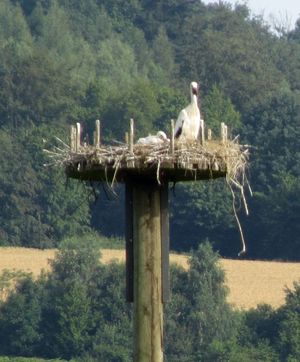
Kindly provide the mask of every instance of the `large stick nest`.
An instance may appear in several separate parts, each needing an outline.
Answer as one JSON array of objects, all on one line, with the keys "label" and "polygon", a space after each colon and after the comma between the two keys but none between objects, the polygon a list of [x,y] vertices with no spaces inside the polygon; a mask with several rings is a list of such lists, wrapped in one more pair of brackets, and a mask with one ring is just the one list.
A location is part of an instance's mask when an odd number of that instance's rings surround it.
[{"label": "large stick nest", "polygon": [[161,169],[185,169],[188,171],[201,171],[208,170],[212,172],[217,171],[221,171],[228,179],[238,183],[244,179],[248,162],[249,152],[247,147],[239,144],[236,138],[222,143],[218,141],[206,141],[203,146],[196,142],[175,142],[174,151],[171,151],[171,147],[169,142],[148,145],[134,144],[131,152],[127,144],[119,143],[115,145],[95,147],[87,145],[81,145],[77,151],[72,151],[68,145],[59,140],[61,144],[60,146],[55,146],[51,151],[45,150],[53,160],[53,164],[62,165],[67,170],[77,170],[79,174],[94,168],[101,169],[114,169],[116,174],[131,169],[136,169],[140,173],[146,170],[156,168],[158,172]]},{"label": "large stick nest", "polygon": [[[198,142],[175,142],[173,151],[169,141],[158,144],[134,144],[130,150],[129,144],[119,142],[114,145],[97,147],[83,144],[76,151],[71,149],[68,145],[58,138],[55,139],[60,143],[45,151],[53,161],[47,165],[58,165],[64,167],[68,176],[84,180],[91,180],[95,179],[108,182],[112,188],[116,180],[119,181],[118,175],[141,174],[145,177],[154,175],[160,185],[162,175],[168,176],[166,181],[194,180],[199,175],[198,179],[225,177],[232,194],[233,209],[241,236],[243,247],[241,253],[245,252],[246,248],[242,230],[235,208],[235,190],[238,191],[243,202],[246,214],[249,214],[244,190],[247,185],[251,194],[251,189],[246,177],[249,155],[249,147],[238,143],[238,136],[234,140],[218,141],[214,140],[206,141],[203,146]],[[190,173],[193,177],[185,177]]]}]

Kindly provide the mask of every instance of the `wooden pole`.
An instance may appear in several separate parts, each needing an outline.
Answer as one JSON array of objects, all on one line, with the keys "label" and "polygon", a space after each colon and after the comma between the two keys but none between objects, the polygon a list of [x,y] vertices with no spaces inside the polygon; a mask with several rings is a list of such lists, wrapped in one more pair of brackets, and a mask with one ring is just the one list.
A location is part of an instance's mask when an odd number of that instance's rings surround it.
[{"label": "wooden pole", "polygon": [[162,294],[162,281],[161,268],[162,264],[161,235],[161,221],[160,188],[156,181],[151,182],[146,180],[143,182],[133,184],[133,246],[134,268],[133,288],[134,302],[134,362],[163,362],[163,317]]},{"label": "wooden pole", "polygon": [[97,119],[95,122],[95,146],[96,148],[100,148],[101,139],[100,132],[100,120]]},{"label": "wooden pole", "polygon": [[75,152],[76,150],[76,127],[72,125],[70,129],[70,146],[71,152]]},{"label": "wooden pole", "polygon": [[170,297],[170,282],[169,259],[170,240],[169,235],[169,216],[168,193],[168,182],[163,182],[160,187],[160,208],[161,216],[160,214],[161,222],[161,246],[162,250],[161,253],[162,257],[161,264],[162,272],[161,270],[162,276],[162,302],[165,303],[169,301]]},{"label": "wooden pole", "polygon": [[228,129],[227,125],[223,122],[221,122],[221,140],[223,144],[226,142],[227,142],[228,133]]},{"label": "wooden pole", "polygon": [[133,153],[134,136],[134,120],[132,119],[130,119],[130,123],[129,138],[129,149],[130,153]]},{"label": "wooden pole", "polygon": [[204,125],[204,120],[202,119],[200,119],[200,141],[201,145],[204,145],[205,140]]},{"label": "wooden pole", "polygon": [[207,136],[208,141],[211,141],[212,139],[212,131],[209,127],[208,132],[208,138]]},{"label": "wooden pole", "polygon": [[229,141],[228,140],[228,128],[226,124],[224,124],[224,134],[225,142]]},{"label": "wooden pole", "polygon": [[171,130],[170,145],[170,151],[173,158],[174,156],[174,119],[172,119],[171,122]]},{"label": "wooden pole", "polygon": [[80,148],[81,144],[81,127],[80,123],[77,122],[76,125],[76,152],[78,152]]},{"label": "wooden pole", "polygon": [[126,247],[126,298],[127,302],[133,302],[133,279],[134,271],[133,248],[133,185],[129,178],[125,184],[125,225]]},{"label": "wooden pole", "polygon": [[[134,121],[131,117],[130,122],[130,126],[128,138],[129,138],[128,147],[130,154],[133,158],[134,154],[134,151],[133,153],[134,147]],[[133,159],[128,162],[127,163],[127,167],[134,168],[134,159],[132,158]]]}]

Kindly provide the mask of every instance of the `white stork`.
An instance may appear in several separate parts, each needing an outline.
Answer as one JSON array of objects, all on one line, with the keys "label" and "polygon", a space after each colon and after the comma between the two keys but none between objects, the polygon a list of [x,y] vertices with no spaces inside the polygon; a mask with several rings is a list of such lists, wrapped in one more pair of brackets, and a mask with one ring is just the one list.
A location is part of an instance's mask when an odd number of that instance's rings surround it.
[{"label": "white stork", "polygon": [[166,135],[163,131],[158,131],[156,135],[150,135],[144,138],[142,138],[138,139],[137,144],[148,145],[158,144],[162,144],[166,142],[170,142]]},{"label": "white stork", "polygon": [[187,140],[197,140],[199,136],[200,126],[200,111],[198,105],[198,84],[195,82],[191,82],[190,87],[191,101],[189,105],[180,111],[178,118],[175,125],[174,134],[175,138],[181,138]]}]

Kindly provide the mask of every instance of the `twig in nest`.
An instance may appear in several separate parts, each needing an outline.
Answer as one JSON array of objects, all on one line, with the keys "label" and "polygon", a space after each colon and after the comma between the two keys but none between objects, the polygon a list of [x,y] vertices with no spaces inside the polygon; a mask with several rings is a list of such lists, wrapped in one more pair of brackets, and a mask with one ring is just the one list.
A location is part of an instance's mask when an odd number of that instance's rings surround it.
[{"label": "twig in nest", "polygon": [[70,146],[64,142],[64,141],[59,138],[60,137],[55,136],[55,139],[61,143],[66,147],[64,148],[70,149]]}]

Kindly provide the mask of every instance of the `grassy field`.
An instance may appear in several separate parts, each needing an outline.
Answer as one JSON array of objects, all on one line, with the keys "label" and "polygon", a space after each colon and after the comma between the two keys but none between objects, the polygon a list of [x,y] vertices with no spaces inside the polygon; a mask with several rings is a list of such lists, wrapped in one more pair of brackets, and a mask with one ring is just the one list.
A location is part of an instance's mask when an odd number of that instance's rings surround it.
[{"label": "grassy field", "polygon": [[[221,259],[220,263],[226,274],[226,282],[230,290],[228,301],[236,307],[247,309],[252,307],[256,307],[258,303],[267,303],[276,308],[283,304],[285,295],[284,291],[285,287],[293,288],[293,281],[300,281],[300,263],[273,262]],[[42,269],[48,270],[50,269],[48,261],[54,258],[55,250],[42,250],[22,248],[0,248],[0,271],[6,269],[11,269],[29,271],[36,275],[40,273]],[[125,250],[118,250],[102,249],[102,260],[105,264],[115,259],[120,262],[125,262]],[[184,268],[188,268],[188,257],[183,255],[171,254],[171,263],[176,263]]]}]

